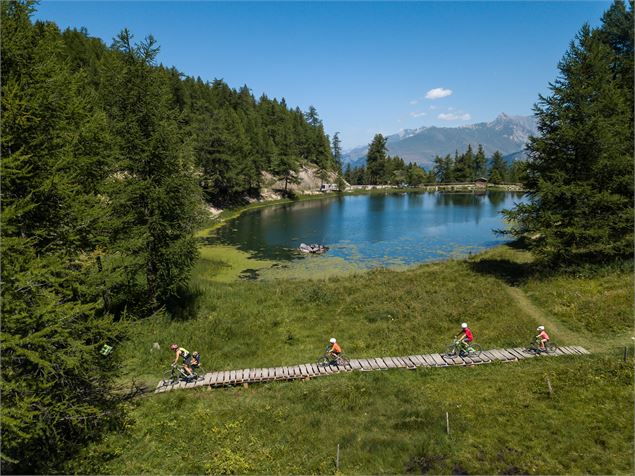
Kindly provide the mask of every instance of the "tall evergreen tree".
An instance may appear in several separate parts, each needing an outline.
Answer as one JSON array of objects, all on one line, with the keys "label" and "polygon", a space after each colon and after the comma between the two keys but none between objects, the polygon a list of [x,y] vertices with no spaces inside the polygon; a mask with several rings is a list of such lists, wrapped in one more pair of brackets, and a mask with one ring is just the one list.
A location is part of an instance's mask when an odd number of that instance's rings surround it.
[{"label": "tall evergreen tree", "polygon": [[[177,293],[179,288],[186,284],[197,253],[193,233],[197,220],[200,193],[194,178],[192,151],[178,138],[177,112],[170,108],[170,97],[164,76],[153,67],[158,48],[152,36],[137,45],[132,43],[132,35],[124,29],[116,38],[112,48],[116,51],[106,72],[110,86],[105,99],[117,139],[119,178],[113,182],[110,197],[118,222],[114,231],[117,242],[125,254],[133,256],[135,261],[126,267],[130,285],[135,288],[139,275],[143,276],[147,306],[152,310]],[[218,94],[224,98],[222,89]]]},{"label": "tall evergreen tree", "polygon": [[[624,80],[626,73],[621,65],[632,61],[633,51],[632,5],[628,11],[618,0],[603,17],[604,23],[599,29],[591,29],[587,24],[583,27],[559,64],[560,75],[551,87],[551,96],[541,96],[535,108],[538,124],[539,136],[531,138],[528,148],[532,159],[527,164],[527,180],[531,201],[507,213],[516,223],[510,232],[514,235],[533,234],[535,249],[547,259],[556,263],[591,261],[604,261],[620,257],[633,257],[633,82]],[[613,27],[617,25],[628,25],[621,41],[611,42]]]},{"label": "tall evergreen tree", "polygon": [[487,161],[483,146],[479,143],[477,152],[474,158],[474,178],[485,177],[487,173]]},{"label": "tall evergreen tree", "polygon": [[2,257],[2,331],[1,336],[2,450],[0,457],[2,472],[27,474],[59,472],[62,461],[115,420],[121,411],[113,393],[112,382],[116,359],[103,357],[97,350],[106,342],[113,344],[122,336],[123,327],[116,324],[108,313],[101,290],[105,272],[98,265],[99,247],[105,240],[99,226],[107,212],[105,202],[100,195],[102,182],[109,171],[109,141],[107,124],[84,75],[73,71],[57,27],[50,23],[31,24],[32,2],[5,1],[0,3],[1,49],[2,66],[1,87],[2,124],[0,133],[2,197],[0,253]]},{"label": "tall evergreen tree", "polygon": [[369,146],[367,157],[367,166],[366,166],[370,184],[379,184],[384,176],[386,164],[387,152],[387,139],[381,134],[376,134]]},{"label": "tall evergreen tree", "polygon": [[489,181],[493,183],[499,183],[504,181],[508,176],[508,170],[507,165],[503,158],[502,154],[497,150],[493,155],[491,159],[491,164],[489,174]]},{"label": "tall evergreen tree", "polygon": [[342,152],[341,141],[339,137],[339,132],[335,132],[332,139],[332,147],[331,145],[332,155],[337,168],[341,173],[342,165]]}]

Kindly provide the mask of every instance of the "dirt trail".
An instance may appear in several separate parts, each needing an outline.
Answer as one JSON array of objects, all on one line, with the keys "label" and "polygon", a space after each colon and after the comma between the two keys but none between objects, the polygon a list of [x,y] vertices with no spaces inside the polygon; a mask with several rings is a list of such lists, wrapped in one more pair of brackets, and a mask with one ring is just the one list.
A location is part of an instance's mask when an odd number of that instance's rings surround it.
[{"label": "dirt trail", "polygon": [[625,346],[632,346],[634,339],[629,331],[612,337],[604,337],[597,339],[591,339],[591,335],[585,332],[576,332],[569,329],[564,323],[545,312],[533,303],[522,290],[516,287],[506,286],[506,290],[510,296],[518,305],[523,310],[540,324],[545,326],[550,334],[553,334],[556,342],[562,345],[581,345],[593,353],[604,352]]}]

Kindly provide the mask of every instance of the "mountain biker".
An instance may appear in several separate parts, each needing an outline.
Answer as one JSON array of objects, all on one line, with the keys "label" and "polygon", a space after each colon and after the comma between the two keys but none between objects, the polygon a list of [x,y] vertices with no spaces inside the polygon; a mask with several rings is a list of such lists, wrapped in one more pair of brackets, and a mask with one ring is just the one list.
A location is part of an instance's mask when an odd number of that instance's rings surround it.
[{"label": "mountain biker", "polygon": [[189,377],[192,377],[192,368],[190,367],[192,355],[184,348],[180,347],[176,344],[172,344],[170,347],[171,350],[175,352],[175,359],[171,366],[175,366],[178,364],[179,358],[183,358],[183,363],[181,367],[186,371]]},{"label": "mountain biker", "polygon": [[333,337],[329,340],[330,344],[328,347],[327,353],[329,354],[333,361],[336,361],[338,356],[341,354],[342,350],[340,346],[334,337]]},{"label": "mountain biker", "polygon": [[545,327],[541,325],[536,328],[536,330],[540,333],[536,336],[536,341],[539,342],[541,351],[545,351],[546,350],[545,345],[550,339],[549,335],[545,332]]},{"label": "mountain biker", "polygon": [[465,322],[461,324],[461,330],[459,334],[455,337],[456,341],[460,344],[461,348],[461,352],[465,352],[470,344],[473,340],[473,335],[471,331],[468,326]]}]

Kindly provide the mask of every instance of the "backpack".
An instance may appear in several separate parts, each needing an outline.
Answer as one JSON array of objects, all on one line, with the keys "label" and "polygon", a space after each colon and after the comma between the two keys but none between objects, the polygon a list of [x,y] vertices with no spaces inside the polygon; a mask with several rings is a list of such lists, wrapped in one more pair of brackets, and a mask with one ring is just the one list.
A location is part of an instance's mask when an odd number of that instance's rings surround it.
[{"label": "backpack", "polygon": [[194,351],[192,354],[192,360],[197,362],[194,364],[193,362],[191,366],[195,368],[200,366],[201,362],[200,352]]}]

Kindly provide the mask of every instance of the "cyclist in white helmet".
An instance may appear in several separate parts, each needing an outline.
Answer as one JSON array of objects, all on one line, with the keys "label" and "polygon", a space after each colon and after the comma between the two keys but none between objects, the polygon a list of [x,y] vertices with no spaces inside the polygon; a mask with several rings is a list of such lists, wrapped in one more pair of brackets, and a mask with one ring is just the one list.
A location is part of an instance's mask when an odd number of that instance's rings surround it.
[{"label": "cyclist in white helmet", "polygon": [[461,343],[462,351],[466,351],[469,345],[473,340],[473,336],[472,332],[469,328],[467,323],[461,323],[461,329],[460,333],[456,336],[456,340]]},{"label": "cyclist in white helmet", "polygon": [[545,332],[545,327],[541,325],[536,328],[536,330],[540,333],[536,336],[536,340],[540,343],[540,348],[541,352],[546,350],[545,345],[550,339],[549,335]]},{"label": "cyclist in white helmet", "polygon": [[334,337],[333,337],[329,340],[330,344],[327,351],[331,356],[332,360],[336,360],[339,355],[341,354],[342,350],[340,346]]}]

